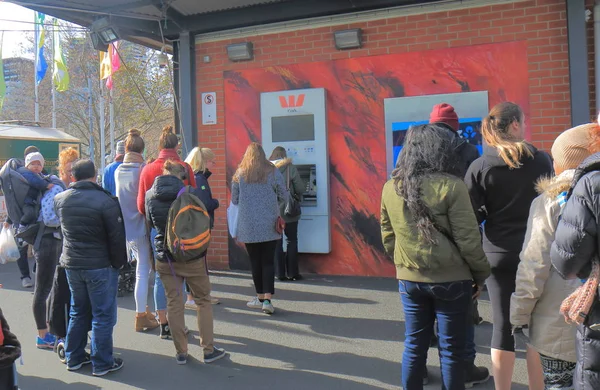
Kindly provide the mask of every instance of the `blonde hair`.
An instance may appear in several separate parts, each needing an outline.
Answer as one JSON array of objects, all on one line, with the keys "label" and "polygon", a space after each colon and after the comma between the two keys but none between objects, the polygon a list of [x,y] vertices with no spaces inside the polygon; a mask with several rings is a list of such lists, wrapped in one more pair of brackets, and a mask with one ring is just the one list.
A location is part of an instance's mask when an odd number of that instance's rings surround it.
[{"label": "blonde hair", "polygon": [[165,161],[163,168],[163,175],[169,175],[174,176],[178,178],[183,181],[187,180],[187,172],[186,167],[178,162],[171,159]]},{"label": "blonde hair", "polygon": [[59,177],[69,177],[71,173],[66,171],[66,165],[75,161],[80,158],[79,153],[76,149],[71,147],[64,149],[59,153],[58,163]]},{"label": "blonde hair", "polygon": [[512,169],[518,168],[522,165],[521,160],[525,157],[533,158],[533,154],[529,147],[528,143],[522,139],[515,138],[510,132],[510,128],[514,122],[521,122],[524,115],[522,110],[517,104],[510,102],[503,102],[493,107],[488,116],[483,119],[482,124],[482,135],[485,142],[490,146],[496,149],[499,155],[506,164]]},{"label": "blonde hair", "polygon": [[243,157],[233,178],[233,181],[238,182],[240,178],[243,178],[246,183],[265,183],[269,174],[273,172],[274,166],[271,162],[267,160],[264,150],[261,145],[253,141],[248,147]]},{"label": "blonde hair", "polygon": [[208,162],[215,160],[215,155],[213,151],[208,148],[204,148],[194,147],[190,152],[184,161],[191,166],[192,170],[196,173],[203,173],[207,170],[206,166]]}]

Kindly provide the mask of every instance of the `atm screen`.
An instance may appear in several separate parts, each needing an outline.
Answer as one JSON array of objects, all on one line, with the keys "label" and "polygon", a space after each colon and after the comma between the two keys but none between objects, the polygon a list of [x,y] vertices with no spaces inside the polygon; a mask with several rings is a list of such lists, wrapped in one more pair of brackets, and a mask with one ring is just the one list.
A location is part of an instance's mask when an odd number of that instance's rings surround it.
[{"label": "atm screen", "polygon": [[305,141],[311,141],[315,140],[314,114],[307,114],[305,115],[299,115],[276,117],[271,117],[272,133],[272,143],[282,142]]}]

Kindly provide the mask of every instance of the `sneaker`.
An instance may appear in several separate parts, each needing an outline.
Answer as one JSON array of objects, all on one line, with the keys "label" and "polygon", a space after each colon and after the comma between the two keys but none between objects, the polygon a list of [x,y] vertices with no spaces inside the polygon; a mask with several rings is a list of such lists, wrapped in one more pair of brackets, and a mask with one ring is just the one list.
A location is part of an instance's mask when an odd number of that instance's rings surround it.
[{"label": "sneaker", "polygon": [[31,278],[30,277],[26,277],[22,279],[22,287],[26,288],[30,288],[33,287],[33,283]]},{"label": "sneaker", "polygon": [[187,300],[185,304],[185,307],[186,309],[195,310],[197,309],[197,306],[194,300],[193,299],[191,300]]},{"label": "sneaker", "polygon": [[185,365],[187,362],[187,358],[188,354],[186,353],[176,354],[176,363],[179,365]]},{"label": "sneaker", "polygon": [[114,358],[114,362],[112,367],[108,369],[100,371],[93,372],[92,376],[103,376],[111,372],[117,371],[121,369],[123,367],[124,363],[122,359],[118,358]]},{"label": "sneaker", "polygon": [[220,304],[220,303],[219,299],[211,296],[210,299],[212,305],[216,305]]},{"label": "sneaker", "polygon": [[85,360],[80,363],[72,366],[68,366],[67,364],[67,370],[70,371],[76,371],[82,368],[84,365],[91,364],[91,359],[90,354],[86,353],[84,359]]},{"label": "sneaker", "polygon": [[466,370],[465,381],[465,388],[471,388],[477,384],[481,384],[489,380],[490,377],[488,369],[484,367],[477,367],[474,363],[469,363]]},{"label": "sneaker", "polygon": [[422,383],[424,386],[428,384],[429,383],[428,370],[426,366],[425,368]]},{"label": "sneaker", "polygon": [[212,353],[207,355],[206,353],[204,356],[204,363],[211,363],[222,358],[226,356],[226,351],[223,349],[219,349],[221,348],[214,347],[214,349]]},{"label": "sneaker", "polygon": [[168,340],[166,339],[171,339],[171,334],[169,325],[168,324],[161,324],[160,327],[160,338],[163,339]]},{"label": "sneaker", "polygon": [[39,349],[53,349],[56,343],[56,337],[50,333],[46,333],[45,337],[41,339],[38,335],[36,341],[36,347]]},{"label": "sneaker", "polygon": [[270,300],[265,300],[262,304],[262,311],[265,313],[270,315],[274,313],[275,310]]},{"label": "sneaker", "polygon": [[298,281],[303,280],[303,277],[301,275],[297,275],[289,279],[292,281]]},{"label": "sneaker", "polygon": [[262,309],[263,305],[262,301],[261,303],[258,297],[254,297],[253,300],[249,301],[246,305],[250,308],[257,309]]}]

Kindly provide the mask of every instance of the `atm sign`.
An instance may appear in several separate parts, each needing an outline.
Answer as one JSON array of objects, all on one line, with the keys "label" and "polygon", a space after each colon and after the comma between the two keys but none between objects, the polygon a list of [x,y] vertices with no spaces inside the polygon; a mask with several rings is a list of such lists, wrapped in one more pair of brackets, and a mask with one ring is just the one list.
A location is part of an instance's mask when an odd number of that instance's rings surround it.
[{"label": "atm sign", "polygon": [[279,96],[279,100],[281,108],[298,108],[303,106],[305,97],[305,94],[301,94],[297,95]]}]

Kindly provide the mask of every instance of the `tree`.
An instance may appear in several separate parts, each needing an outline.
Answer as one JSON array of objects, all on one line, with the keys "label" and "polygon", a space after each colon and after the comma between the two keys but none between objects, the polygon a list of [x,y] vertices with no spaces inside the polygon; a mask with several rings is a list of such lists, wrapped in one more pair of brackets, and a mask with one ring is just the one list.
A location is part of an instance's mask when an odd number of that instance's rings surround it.
[{"label": "tree", "polygon": [[[129,128],[138,128],[142,133],[146,142],[146,156],[155,156],[157,152],[157,141],[163,126],[173,123],[174,115],[171,82],[172,78],[167,68],[159,69],[156,52],[152,50],[123,40],[118,47],[122,62],[121,68],[113,77],[113,91],[115,130],[115,140],[124,139]],[[61,23],[61,42],[70,77],[70,89],[65,92],[56,92],[56,105],[57,127],[80,139],[82,144],[82,154],[88,156],[91,137],[95,146],[93,160],[100,167],[100,117],[104,116],[104,122],[106,153],[110,154],[109,91],[105,85],[105,80],[99,80],[99,53],[94,50],[89,37],[78,28],[72,29],[70,24]],[[20,82],[7,90],[4,109],[0,114],[0,120],[21,119],[34,120],[34,90],[33,69],[23,69]],[[51,39],[47,38],[45,52],[49,66],[47,74],[39,85],[40,121],[43,126],[52,126],[52,103],[51,94],[52,72],[52,48]],[[88,79],[92,81],[92,118],[93,132],[90,138],[88,106]],[[33,54],[33,38],[29,36],[31,45],[23,52]],[[105,99],[104,110],[101,111],[100,99]],[[52,26],[47,26],[47,30],[51,30]]]}]

